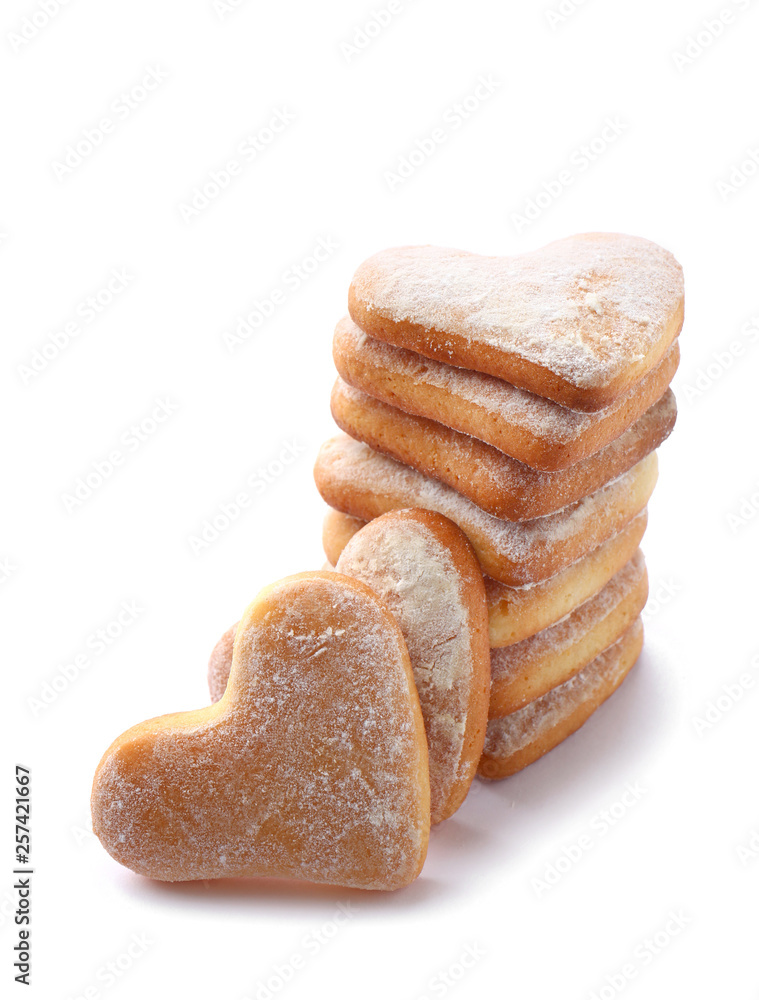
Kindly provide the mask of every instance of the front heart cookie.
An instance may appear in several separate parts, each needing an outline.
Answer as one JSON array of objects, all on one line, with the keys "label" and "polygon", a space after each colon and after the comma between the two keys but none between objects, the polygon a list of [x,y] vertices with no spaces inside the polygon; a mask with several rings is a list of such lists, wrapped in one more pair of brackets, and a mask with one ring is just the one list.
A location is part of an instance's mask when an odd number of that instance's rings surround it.
[{"label": "front heart cookie", "polygon": [[440,247],[401,247],[380,252],[366,260],[356,271],[349,292],[349,312],[354,322],[369,336],[461,368],[483,372],[573,409],[594,411],[609,405],[657,364],[681,329],[683,317],[683,282],[681,266],[669,252],[648,240],[619,234],[595,233],[570,237],[550,244],[539,250],[512,257],[488,257]]},{"label": "front heart cookie", "polygon": [[208,708],[155,718],[131,728],[113,743],[97,768],[92,791],[93,829],[113,858],[140,874],[169,881],[240,876],[268,876],[371,889],[394,889],[408,884],[419,874],[426,855],[430,822],[429,772],[424,727],[405,642],[388,608],[364,584],[333,573],[303,573],[267,587],[244,613],[235,640],[231,673],[223,699]]}]

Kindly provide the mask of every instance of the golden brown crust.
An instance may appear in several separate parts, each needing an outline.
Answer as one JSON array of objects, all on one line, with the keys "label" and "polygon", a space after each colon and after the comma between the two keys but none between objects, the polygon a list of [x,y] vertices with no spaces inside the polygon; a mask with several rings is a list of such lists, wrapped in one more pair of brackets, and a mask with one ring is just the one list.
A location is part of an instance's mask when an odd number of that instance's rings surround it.
[{"label": "golden brown crust", "polygon": [[485,750],[478,771],[480,776],[489,779],[501,779],[512,775],[540,758],[580,728],[603,702],[617,689],[637,660],[643,645],[643,626],[638,618],[616,643],[603,652],[585,668],[566,682],[512,715],[489,721]]},{"label": "golden brown crust", "polygon": [[622,476],[602,489],[555,514],[525,522],[512,522],[494,518],[448,487],[341,434],[321,447],[314,470],[316,484],[324,500],[332,507],[367,521],[391,510],[414,506],[435,510],[457,523],[472,543],[484,572],[510,586],[520,586],[548,579],[617,533],[645,507],[656,482],[657,460],[654,451]]},{"label": "golden brown crust", "polygon": [[[517,643],[552,625],[599,592],[608,582],[633,556],[645,533],[648,512],[644,510],[616,535],[552,578],[531,587],[513,588],[485,576],[485,583],[488,606],[490,646],[497,648]],[[330,562],[338,560],[349,531],[355,532],[365,523],[331,509],[323,521],[323,543]]]},{"label": "golden brown crust", "polygon": [[596,594],[633,555],[643,536],[648,521],[645,509],[617,534],[548,580],[529,588],[513,588],[486,577],[486,591],[488,600],[491,647],[497,648],[514,644],[555,623]]},{"label": "golden brown crust", "polygon": [[330,507],[324,516],[322,537],[324,550],[328,564],[334,568],[337,564],[339,557],[349,540],[365,525],[368,521],[338,511]]},{"label": "golden brown crust", "polygon": [[[373,521],[372,532],[347,544],[365,524],[333,511],[340,552],[334,549],[336,567],[329,563],[327,569],[362,581],[384,601],[399,621],[410,654],[429,745],[431,788],[431,822],[435,824],[451,816],[460,807],[471,785],[482,752],[488,715],[490,686],[490,654],[487,607],[483,577],[474,552],[466,537],[450,520],[431,511],[418,509],[393,512]],[[238,624],[227,630],[215,646],[209,664],[209,688],[214,702],[224,694],[232,662],[232,647]],[[404,549],[409,559],[413,556],[403,529],[410,525],[436,542],[440,550],[428,552],[424,565],[402,567]],[[447,651],[444,639],[455,615],[455,600],[465,612],[455,631],[467,634],[459,649],[458,678],[451,678],[451,656],[446,662],[439,653]],[[442,571],[455,589],[456,598],[450,593],[438,604],[439,622],[425,585],[436,573]],[[450,728],[463,726],[455,759],[447,759],[454,741]],[[381,555],[381,543],[389,541],[402,548],[400,554]],[[442,690],[433,685],[435,670],[443,678]],[[421,610],[424,621],[413,622],[413,614]],[[458,700],[452,704],[452,690]]]},{"label": "golden brown crust", "polygon": [[341,378],[350,385],[379,400],[415,416],[426,418],[486,443],[536,470],[554,471],[572,466],[607,446],[643,415],[666,391],[679,365],[679,346],[676,341],[661,360],[636,386],[605,409],[591,414],[581,414],[521,390],[491,376],[454,367],[381,342],[364,334],[348,316],[336,324],[333,346],[334,361]]},{"label": "golden brown crust", "polygon": [[370,312],[361,304],[349,298],[349,311],[354,322],[369,335],[394,346],[446,363],[491,375],[517,387],[549,399],[567,408],[587,412],[596,412],[610,406],[626,393],[631,391],[649,371],[657,366],[682,329],[684,312],[682,303],[666,328],[661,342],[630,369],[629,373],[621,374],[609,382],[607,387],[591,396],[549,370],[514,354],[505,358],[500,350],[485,344],[478,346],[476,353],[471,352],[467,336],[457,333],[425,329],[422,325],[404,322],[392,324]]},{"label": "golden brown crust", "polygon": [[93,829],[112,857],[136,872],[166,881],[251,876],[298,878],[320,883],[388,890],[406,885],[419,875],[426,853],[429,831],[429,771],[423,722],[405,643],[391,612],[364,584],[334,573],[302,573],[267,587],[247,609],[235,636],[232,669],[223,698],[211,707],[152,719],[132,728],[111,744],[95,774],[92,795]]},{"label": "golden brown crust", "polygon": [[586,412],[604,408],[637,383],[662,357],[681,329],[683,318],[683,270],[671,254],[650,241],[615,233],[586,233],[560,240],[535,251],[512,257],[485,257],[447,248],[401,247],[383,251],[366,260],[356,271],[349,292],[349,315],[365,332],[387,342],[460,367],[485,372],[565,406]]},{"label": "golden brown crust", "polygon": [[385,601],[397,618],[408,647],[428,738],[431,791],[431,816],[433,825],[451,816],[462,803],[473,780],[482,751],[488,714],[490,682],[490,655],[487,608],[483,578],[476,556],[466,536],[448,519],[430,510],[408,509],[389,513],[374,520],[348,542],[337,561],[336,571],[360,579]]},{"label": "golden brown crust", "polygon": [[232,661],[234,640],[239,623],[238,621],[222,635],[212,650],[208,665],[207,677],[211,701],[216,702],[221,698],[226,688]]},{"label": "golden brown crust", "polygon": [[659,446],[670,434],[676,419],[675,397],[670,390],[626,431],[602,450],[570,467],[556,472],[541,472],[523,464],[481,441],[425,418],[413,416],[380,401],[338,379],[333,387],[331,399],[332,414],[339,427],[353,438],[448,485],[494,517],[520,521],[545,516],[579,500],[617,478]]},{"label": "golden brown crust", "polygon": [[581,670],[604,650],[615,643],[641,613],[648,594],[648,580],[642,552],[638,550],[635,556],[593,597],[578,607],[559,622],[515,644],[491,651],[492,677],[489,718],[499,718],[517,711],[566,681]]}]

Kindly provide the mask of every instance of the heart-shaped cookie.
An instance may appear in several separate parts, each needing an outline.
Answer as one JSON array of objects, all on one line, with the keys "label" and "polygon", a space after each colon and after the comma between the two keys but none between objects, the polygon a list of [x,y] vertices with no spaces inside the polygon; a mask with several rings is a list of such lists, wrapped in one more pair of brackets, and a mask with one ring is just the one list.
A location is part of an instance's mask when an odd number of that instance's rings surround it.
[{"label": "heart-shaped cookie", "polygon": [[273,876],[370,889],[394,889],[408,884],[419,874],[426,854],[430,821],[428,758],[422,717],[404,639],[389,609],[363,584],[334,573],[300,573],[266,588],[246,610],[235,638],[231,674],[222,700],[207,708],[155,718],[131,728],[111,745],[96,771],[92,795],[93,829],[114,859],[141,874],[168,881],[237,876]]},{"label": "heart-shaped cookie", "polygon": [[486,731],[490,685],[490,653],[487,606],[483,575],[468,539],[452,521],[430,510],[410,509],[390,512],[371,521],[349,541],[336,564],[336,571],[361,580],[386,602],[399,624],[407,644],[427,734],[430,772],[432,824],[443,821],[458,809],[469,791],[482,751]]},{"label": "heart-shaped cookie", "polygon": [[[387,513],[363,527],[348,541],[337,563],[336,571],[363,582],[386,603],[400,625],[409,653],[427,735],[430,776],[431,820],[434,825],[451,816],[465,800],[481,755],[487,722],[491,671],[487,605],[482,574],[471,544],[453,522],[430,510],[409,509]],[[237,625],[229,628],[218,641],[209,659],[208,680],[211,699],[218,700],[224,693],[231,666]]]},{"label": "heart-shaped cookie", "polygon": [[488,257],[440,247],[401,247],[380,252],[362,263],[355,274],[349,292],[349,313],[356,324],[373,337],[461,368],[484,372],[574,409],[592,411],[608,406],[656,365],[681,329],[683,317],[683,282],[681,266],[669,252],[648,240],[620,234],[598,233],[568,237],[531,252],[511,257]]}]

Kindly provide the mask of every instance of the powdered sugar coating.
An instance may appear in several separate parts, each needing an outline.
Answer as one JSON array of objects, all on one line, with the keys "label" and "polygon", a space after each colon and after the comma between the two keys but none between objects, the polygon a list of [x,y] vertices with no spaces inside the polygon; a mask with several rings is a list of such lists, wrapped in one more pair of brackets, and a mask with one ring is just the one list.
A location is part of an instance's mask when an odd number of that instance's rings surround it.
[{"label": "powdered sugar coating", "polygon": [[396,407],[376,399],[338,378],[332,390],[331,405],[334,420],[344,432],[369,446],[446,484],[495,517],[521,521],[549,515],[593,492],[628,470],[648,453],[662,444],[673,428],[677,412],[674,394],[669,390],[630,427],[602,450],[568,468],[553,472],[536,470],[477,439],[425,418],[411,415]]},{"label": "powdered sugar coating", "polygon": [[[386,515],[371,522],[349,541],[339,559],[335,570],[363,581],[386,602],[398,622],[408,648],[428,740],[432,823],[437,823],[452,813],[451,798],[462,799],[465,789],[459,794],[458,785],[471,783],[478,763],[487,715],[487,700],[478,696],[489,684],[489,653],[486,635],[487,617],[483,585],[479,597],[480,611],[474,621],[471,608],[478,595],[470,591],[451,550],[434,531],[410,511]],[[479,746],[472,754],[472,722]],[[473,572],[478,572],[474,555],[470,556]],[[449,521],[446,530],[458,530]],[[472,712],[482,717],[472,719]]]},{"label": "powdered sugar coating", "polygon": [[209,708],[148,721],[123,734],[106,753],[95,777],[92,800],[94,830],[115,859],[142,874],[166,880],[266,875],[369,888],[395,888],[415,878],[424,860],[429,824],[429,791],[425,734],[404,641],[388,609],[362,584],[336,575],[315,573],[290,578],[266,589],[244,614],[235,640],[232,670],[223,699]]},{"label": "powdered sugar coating", "polygon": [[[568,237],[531,252],[511,257],[486,257],[448,248],[405,246],[377,253],[358,268],[351,286],[351,315],[361,325],[360,312],[391,321],[383,327],[382,338],[393,342],[392,322],[414,324],[427,332],[427,344],[449,357],[453,364],[464,364],[457,349],[446,339],[453,331],[472,347],[485,346],[542,367],[578,389],[603,389],[628,370],[662,354],[661,341],[671,342],[673,319],[682,307],[683,289],[682,269],[670,252],[647,240],[622,234],[596,233]],[[469,355],[467,367],[476,367]]]},{"label": "powdered sugar coating", "polygon": [[[557,468],[566,465],[557,451],[571,449],[581,458],[602,447],[634,422],[665,390],[679,360],[678,342],[670,346],[661,361],[638,383],[608,406],[592,413],[573,410],[488,374],[454,366],[378,340],[363,333],[348,316],[337,324],[335,332],[335,362],[342,378],[351,385],[409,413],[435,420],[458,431],[477,437],[535,468]],[[584,446],[584,439],[593,443]]]},{"label": "powdered sugar coating", "polygon": [[512,587],[539,582],[557,573],[618,531],[643,509],[655,484],[657,463],[654,451],[625,474],[596,492],[554,514],[530,521],[512,522],[494,518],[448,487],[359,443],[344,434],[322,445],[315,468],[317,486],[328,505],[368,521],[393,509],[416,506],[436,511],[448,517],[462,529],[473,545],[484,571],[490,576]]},{"label": "powdered sugar coating", "polygon": [[485,755],[500,758],[510,757],[544,738],[557,726],[585,704],[603,700],[606,694],[615,689],[631,665],[625,653],[642,639],[642,623],[638,618],[628,631],[616,642],[568,680],[518,711],[499,719],[491,719],[488,724],[485,746]]},{"label": "powdered sugar coating", "polygon": [[515,644],[493,650],[491,656],[492,682],[510,680],[526,670],[533,663],[543,657],[554,656],[575,645],[586,633],[609,615],[645,574],[645,563],[642,552],[638,550],[631,560],[609,580],[599,592],[552,625]]},{"label": "powdered sugar coating", "polygon": [[[511,587],[485,576],[485,590],[489,613],[490,644],[495,649],[513,644],[551,626],[598,593],[605,585],[633,556],[643,536],[648,521],[645,508],[614,536],[542,583]],[[344,538],[352,536],[366,522],[359,522],[348,529],[344,521],[358,520],[331,509],[324,521],[324,548],[336,562],[345,544]]]},{"label": "powdered sugar coating", "polygon": [[226,687],[232,662],[234,640],[239,622],[227,630],[221,637],[216,644],[209,659],[207,679],[212,702],[218,701],[222,696]]}]

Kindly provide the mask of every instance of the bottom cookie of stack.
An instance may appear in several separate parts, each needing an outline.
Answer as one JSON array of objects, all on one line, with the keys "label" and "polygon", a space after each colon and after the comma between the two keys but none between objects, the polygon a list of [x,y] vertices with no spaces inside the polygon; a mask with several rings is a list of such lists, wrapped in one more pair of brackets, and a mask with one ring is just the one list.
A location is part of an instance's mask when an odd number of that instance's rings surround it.
[{"label": "bottom cookie of stack", "polygon": [[643,624],[638,617],[620,638],[568,680],[532,701],[516,712],[489,721],[483,754],[478,770],[479,776],[489,779],[498,779],[510,776],[537,760],[581,727],[593,713],[619,686],[637,660],[643,644]]}]

